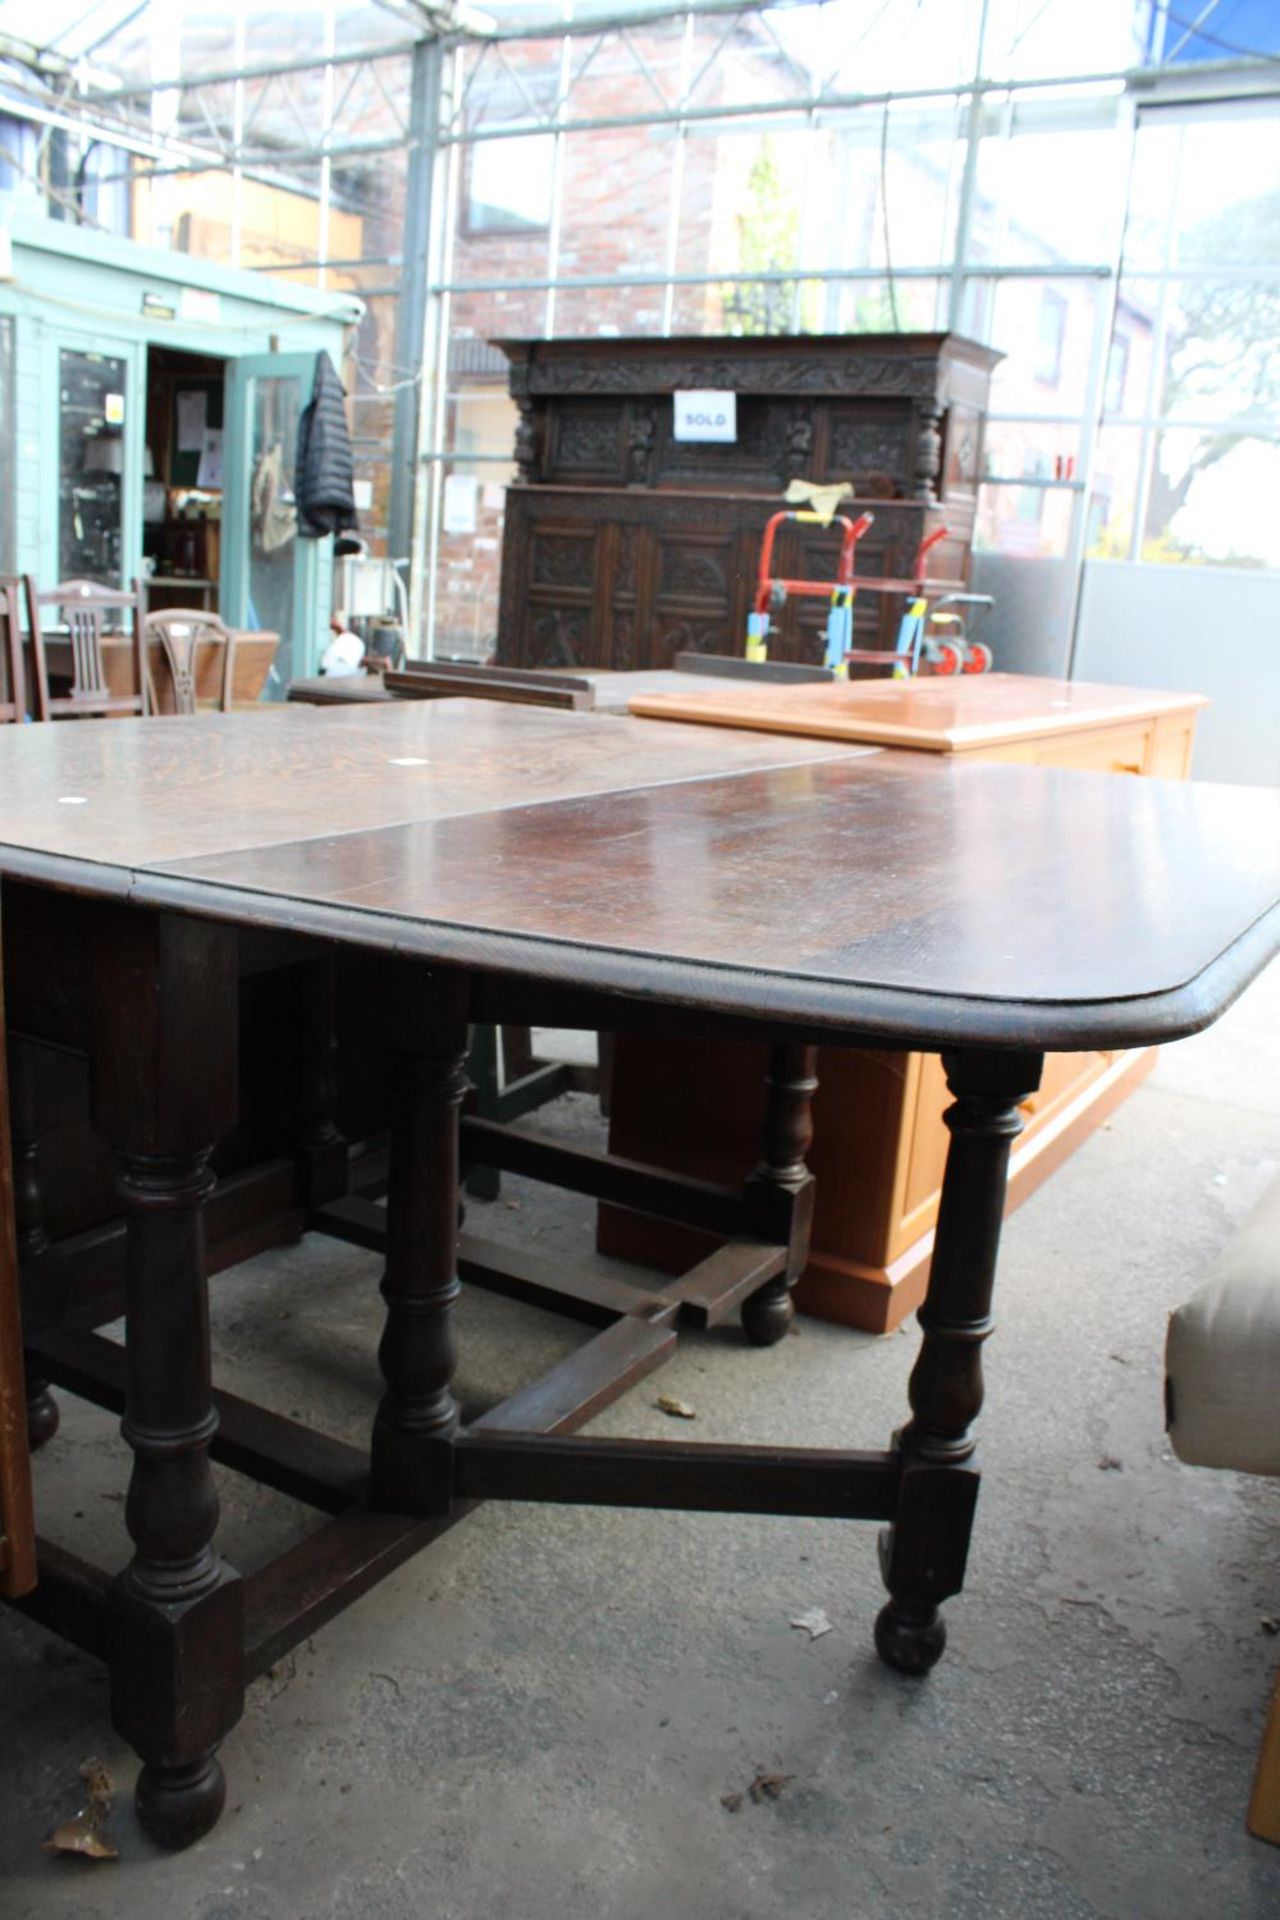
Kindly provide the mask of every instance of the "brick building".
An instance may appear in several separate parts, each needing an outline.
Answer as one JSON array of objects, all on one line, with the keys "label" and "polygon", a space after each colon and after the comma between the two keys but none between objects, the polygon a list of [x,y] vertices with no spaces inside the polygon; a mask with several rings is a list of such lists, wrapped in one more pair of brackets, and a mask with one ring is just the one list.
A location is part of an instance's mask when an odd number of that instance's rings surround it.
[{"label": "brick building", "polygon": [[[445,443],[451,475],[474,484],[463,499],[475,532],[441,532],[437,566],[437,648],[440,653],[485,658],[496,634],[504,494],[517,417],[506,392],[506,361],[487,342],[514,337],[765,331],[734,283],[664,287],[666,276],[786,269],[801,259],[803,187],[798,154],[770,131],[702,132],[672,121],[563,134],[523,132],[464,145],[459,155],[451,281],[479,287],[452,295]],[[675,99],[694,82],[700,109],[777,96],[784,56],[762,44],[757,25],[707,19],[659,22],[621,38],[571,43],[570,98],[575,119],[637,117],[653,112],[659,90]],[[529,124],[531,105],[550,111],[562,80],[560,42],[534,41],[521,46],[516,70],[484,49],[471,52],[464,96],[465,126],[473,134]],[[601,287],[492,286],[494,282],[543,282],[552,279],[638,279],[641,284]],[[760,249],[756,215],[775,211],[771,246]],[[764,297],[792,298],[786,286]]]}]

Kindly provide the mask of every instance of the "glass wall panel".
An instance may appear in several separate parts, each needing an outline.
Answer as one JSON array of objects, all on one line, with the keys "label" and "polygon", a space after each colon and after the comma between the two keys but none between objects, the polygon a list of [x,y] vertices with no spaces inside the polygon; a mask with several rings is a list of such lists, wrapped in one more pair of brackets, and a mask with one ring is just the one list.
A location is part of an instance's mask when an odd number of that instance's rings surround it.
[{"label": "glass wall panel", "polygon": [[1106,372],[1103,420],[1134,424],[1103,430],[1100,449],[1124,448],[1124,480],[1114,501],[1096,487],[1090,522],[1091,550],[1116,550],[1146,561],[1251,566],[1280,565],[1280,550],[1259,504],[1277,485],[1276,438],[1280,407],[1280,104],[1259,100],[1143,112],[1136,139],[1124,259]]},{"label": "glass wall panel", "polygon": [[811,264],[862,266],[934,266],[949,263],[954,251],[956,223],[964,161],[963,124],[966,109],[958,100],[920,106],[912,103],[823,118],[821,125],[830,146],[813,189],[823,210],[827,247]]},{"label": "glass wall panel", "polygon": [[[484,344],[500,336],[935,330],[948,326],[982,20],[982,96],[957,327],[1005,352],[995,378],[988,469],[1014,484],[983,489],[977,548],[986,569],[1012,568],[1005,602],[1030,608],[1031,567],[1066,567],[1075,524],[1093,552],[1242,565],[1275,564],[1251,503],[1271,490],[1280,416],[1280,140],[1275,100],[1141,110],[1129,181],[1128,110],[1119,85],[1078,85],[1080,76],[1142,65],[1171,42],[1152,27],[1151,9],[1095,0],[837,0],[735,16],[711,13],[498,44],[463,43],[463,88],[436,178],[453,182],[447,281],[480,285],[439,299],[447,352],[428,369],[398,333],[412,61],[407,52],[341,65],[324,56],[410,38],[409,8],[338,0],[127,9],[94,57],[127,77],[178,83],[112,106],[113,125],[217,154],[240,132],[246,165],[171,175],[99,142],[80,153],[83,212],[110,229],[304,285],[359,291],[367,306],[345,362],[365,531],[377,548],[389,520],[390,446],[422,379],[441,379],[446,478],[477,483],[474,528],[455,485],[447,523],[422,535],[440,547],[441,634],[473,651],[491,632],[501,518],[492,496],[511,444],[505,370]],[[1100,397],[1104,422],[1087,504],[1057,474],[1088,445],[1086,410]],[[812,103],[909,87],[943,89],[936,97],[847,106]],[[302,64],[299,72],[207,79],[237,62]],[[396,141],[394,152],[321,155],[327,128],[338,144]],[[1124,239],[1121,288],[1061,269],[1115,263]],[[521,0],[494,0],[503,27],[532,16]],[[585,276],[619,281],[603,289],[544,284]]]},{"label": "glass wall panel", "polygon": [[1022,278],[994,280],[973,277],[968,284],[968,312],[964,329],[1006,355],[993,374],[991,408],[994,413],[1080,415],[1086,401],[1100,307],[1102,283],[1086,278]]},{"label": "glass wall panel", "polygon": [[1060,677],[1065,676],[1070,653],[1077,573],[1074,557],[1022,553],[975,542],[970,581],[973,592],[989,596],[993,604],[984,612],[975,612],[967,619],[968,632],[991,648],[994,670]]},{"label": "glass wall panel", "polygon": [[794,51],[802,48],[811,71],[838,92],[861,93],[887,91],[903,85],[904,56],[909,62],[913,87],[943,87],[957,84],[972,76],[976,62],[980,0],[831,0],[831,4],[778,15],[779,30]]},{"label": "glass wall panel", "polygon": [[1091,497],[1087,504],[1085,551],[1090,558],[1125,559],[1131,556],[1144,437],[1139,429],[1104,426],[1098,435],[1095,449]]},{"label": "glass wall panel", "polygon": [[1250,413],[1280,414],[1280,271],[1268,279],[1192,280],[1168,288],[1160,404],[1166,416],[1203,419]]},{"label": "glass wall panel", "polygon": [[1141,115],[1133,151],[1123,241],[1123,261],[1128,270],[1159,270],[1168,264],[1171,247],[1171,213],[1180,173],[1182,124],[1173,114],[1158,113]]},{"label": "glass wall panel", "polygon": [[343,377],[347,395],[357,496],[359,530],[374,554],[386,555],[391,505],[392,458],[398,395],[407,388],[417,409],[419,389],[418,348],[406,346],[404,362],[398,356],[399,301],[396,293],[369,295],[366,283],[377,274],[385,280],[385,270],[367,268],[331,277],[331,284],[353,287],[365,300],[365,315],[351,336]]},{"label": "glass wall panel", "polygon": [[821,331],[839,332],[935,331],[945,326],[946,283],[931,279],[833,281],[824,284],[823,298],[826,309]]},{"label": "glass wall panel", "polygon": [[980,139],[968,252],[969,262],[1028,266],[1073,263],[1108,263],[1113,260],[1123,211],[1123,192],[1116,189],[1125,160],[1125,137],[1114,121],[1114,107],[1102,102],[1103,114],[1112,124],[1098,124],[1098,111],[1087,103],[1049,99],[988,106],[986,120],[1000,123]]},{"label": "glass wall panel", "polygon": [[40,195],[39,174],[39,129],[11,113],[0,112],[0,208],[10,209],[21,205],[23,201],[33,202],[33,211],[39,206]]},{"label": "glass wall panel", "polygon": [[1280,436],[1174,428],[1155,436],[1141,558],[1238,567],[1280,567],[1280,517],[1275,509],[1280,496]]},{"label": "glass wall panel", "polygon": [[[731,273],[790,269],[802,264],[824,265],[826,248],[819,246],[813,259],[806,258],[811,231],[809,188],[815,169],[814,138],[821,142],[815,165],[824,168],[829,159],[829,142],[803,128],[759,127],[710,130],[692,129],[679,144],[680,190],[674,269],[681,274]],[[652,264],[660,267],[667,245],[666,229],[654,236]]]},{"label": "glass wall panel", "polygon": [[450,300],[450,330],[455,338],[538,337],[546,332],[547,297],[545,289],[524,289],[517,283],[550,277],[554,174],[554,137],[539,130],[554,112],[560,76],[558,48],[548,43],[518,43],[502,49],[484,49],[467,54],[460,108],[461,122],[468,132],[510,126],[528,129],[510,137],[465,142],[444,152],[452,171],[454,244],[447,277],[456,282],[496,283],[496,287],[455,295]]},{"label": "glass wall panel", "polygon": [[[697,75],[697,56],[686,52],[686,32],[683,18],[641,24],[625,32],[577,37],[568,41],[568,119],[577,120],[660,114],[679,106],[687,84]],[[696,48],[701,34],[704,51],[724,34],[726,22],[696,24],[690,41]]]},{"label": "glass wall panel", "polygon": [[562,42],[549,39],[467,49],[460,106],[463,124],[468,133],[482,133],[507,128],[545,131],[553,120],[562,82]]},{"label": "glass wall panel", "polygon": [[1106,419],[1118,415],[1141,416],[1147,412],[1150,389],[1158,285],[1127,278],[1121,282],[1114,311],[1103,394],[1103,412]]},{"label": "glass wall panel", "polygon": [[973,619],[973,635],[991,647],[996,669],[1058,676],[1066,672],[1075,593],[1075,541],[1079,496],[1073,468],[1079,430],[1029,422],[1005,422],[988,425],[986,451],[988,472],[1014,480],[1025,475],[1025,486],[989,480],[980,487],[971,576],[973,590],[992,596],[992,608]]},{"label": "glass wall panel", "polygon": [[700,108],[712,104],[778,107],[808,98],[816,88],[812,62],[799,50],[789,30],[800,9],[788,14],[778,10],[767,17],[747,12],[732,21],[711,17],[696,21],[693,38],[691,102]]},{"label": "glass wall panel", "polygon": [[500,571],[506,488],[516,477],[514,463],[476,459],[476,453],[509,455],[514,435],[515,408],[503,393],[493,389],[454,395],[448,405],[460,451],[442,464],[436,574],[436,650],[442,656],[483,660],[491,658],[496,645]]},{"label": "glass wall panel", "polygon": [[665,293],[661,285],[631,288],[607,289],[559,289],[555,297],[553,328],[555,337],[572,338],[600,335],[610,337],[629,336],[660,336],[664,333]]},{"label": "glass wall panel", "polygon": [[464,185],[465,197],[462,218],[466,231],[471,235],[539,233],[550,227],[553,199],[555,155],[555,137],[545,134],[522,134],[506,139],[481,141],[469,150]]},{"label": "glass wall panel", "polygon": [[[558,276],[624,276],[629,272],[650,276],[665,272],[669,239],[672,164],[679,139],[673,126],[662,126],[565,136],[562,143],[563,163],[562,208],[557,268]],[[660,329],[664,293],[660,286],[648,294],[597,288],[586,294],[557,296],[555,332],[629,331],[637,305],[651,307]]]},{"label": "glass wall panel", "polygon": [[[1180,128],[1177,184],[1170,263],[1178,267],[1231,264],[1249,267],[1265,262],[1280,264],[1280,110],[1273,101],[1236,103],[1229,111],[1197,114]],[[1139,139],[1146,139],[1148,129],[1145,118]]]},{"label": "glass wall panel", "polygon": [[977,539],[986,548],[1011,553],[1061,557],[1069,550],[1079,441],[1079,427],[1050,425],[1034,421],[989,423],[985,443],[986,480],[980,490]]},{"label": "glass wall panel", "polygon": [[[1140,63],[1145,52],[1147,7],[1118,4],[1113,0],[1016,0],[991,0],[987,22],[985,70],[992,78],[1049,78],[1094,73],[1119,72]],[[1188,0],[1186,11],[1196,13],[1200,9]]]}]

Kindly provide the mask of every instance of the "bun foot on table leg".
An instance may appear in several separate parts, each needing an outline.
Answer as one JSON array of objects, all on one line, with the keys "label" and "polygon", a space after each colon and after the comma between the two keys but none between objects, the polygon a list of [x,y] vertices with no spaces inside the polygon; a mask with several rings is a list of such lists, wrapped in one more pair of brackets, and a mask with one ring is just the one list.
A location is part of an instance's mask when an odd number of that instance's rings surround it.
[{"label": "bun foot on table leg", "polygon": [[906,1675],[922,1677],[938,1662],[945,1648],[947,1636],[946,1622],[936,1607],[912,1608],[902,1606],[891,1601],[882,1608],[875,1622],[875,1642],[878,1654],[885,1664]]},{"label": "bun foot on table leg", "polygon": [[185,1849],[209,1833],[216,1824],[225,1806],[226,1786],[222,1767],[215,1756],[209,1755],[184,1767],[162,1768],[144,1764],[135,1789],[135,1806],[141,1826],[157,1844],[173,1852]]},{"label": "bun foot on table leg", "polygon": [[807,1263],[815,1184],[804,1163],[812,1139],[811,1100],[816,1087],[814,1047],[777,1042],[770,1047],[761,1158],[742,1189],[747,1229],[763,1241],[787,1248],[785,1269],[742,1302],[740,1318],[748,1342],[764,1348],[779,1342],[789,1332],[796,1312],[789,1291]]},{"label": "bun foot on table leg", "polygon": [[795,1309],[786,1281],[770,1282],[743,1302],[740,1311],[743,1330],[749,1342],[757,1347],[767,1347],[777,1343],[788,1333],[795,1316]]},{"label": "bun foot on table leg", "polygon": [[60,1424],[60,1408],[46,1382],[36,1387],[29,1387],[26,1410],[28,1445],[33,1452],[45,1445],[56,1433]]}]

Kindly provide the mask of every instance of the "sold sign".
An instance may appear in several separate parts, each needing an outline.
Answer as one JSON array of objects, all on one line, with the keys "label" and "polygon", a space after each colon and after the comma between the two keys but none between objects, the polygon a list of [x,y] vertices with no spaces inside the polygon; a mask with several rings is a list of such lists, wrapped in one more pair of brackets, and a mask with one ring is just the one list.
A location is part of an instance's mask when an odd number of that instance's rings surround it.
[{"label": "sold sign", "polygon": [[732,443],[736,441],[736,393],[713,390],[691,390],[674,393],[674,439],[679,442],[713,442]]}]

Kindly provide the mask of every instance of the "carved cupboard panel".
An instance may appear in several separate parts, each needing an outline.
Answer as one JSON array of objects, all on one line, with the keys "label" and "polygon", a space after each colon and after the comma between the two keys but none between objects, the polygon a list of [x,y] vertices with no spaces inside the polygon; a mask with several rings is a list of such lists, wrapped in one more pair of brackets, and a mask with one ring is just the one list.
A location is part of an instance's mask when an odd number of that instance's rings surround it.
[{"label": "carved cupboard panel", "polygon": [[[875,524],[858,549],[860,574],[907,575],[920,539],[944,525],[949,532],[930,569],[937,576],[967,581],[987,389],[997,354],[952,335],[871,335],[751,339],[503,341],[520,418],[515,449],[520,481],[508,490],[497,658],[509,664],[663,667],[680,651],[742,652],[764,527],[792,477],[848,481]],[[674,394],[701,387],[737,395],[737,438],[733,444],[687,444],[674,438]],[[781,530],[774,570],[783,577],[829,580],[834,574],[839,534],[792,526]],[[819,659],[827,609],[821,599],[790,600],[771,650],[778,659]],[[902,598],[864,593],[854,606],[857,645],[892,647],[902,609]]]}]

